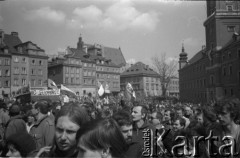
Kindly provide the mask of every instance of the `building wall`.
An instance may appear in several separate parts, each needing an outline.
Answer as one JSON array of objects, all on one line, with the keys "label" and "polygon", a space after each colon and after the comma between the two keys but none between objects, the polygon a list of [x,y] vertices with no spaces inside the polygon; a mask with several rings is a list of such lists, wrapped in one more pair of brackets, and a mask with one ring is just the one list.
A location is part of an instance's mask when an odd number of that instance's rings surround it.
[{"label": "building wall", "polygon": [[97,83],[100,82],[105,88],[106,84],[109,86],[110,93],[111,92],[120,92],[120,73],[119,73],[120,71],[118,67],[112,67],[104,65],[97,65],[96,68],[96,73]]},{"label": "building wall", "polygon": [[29,79],[28,76],[30,67],[29,64],[29,60],[27,56],[19,55],[12,55],[12,57],[11,64],[12,62],[11,71],[11,91],[14,92],[15,92],[20,88],[27,85],[29,83]]},{"label": "building wall", "polygon": [[167,92],[170,97],[171,96],[179,97],[179,79],[177,78],[171,78],[170,82],[169,83],[169,87],[168,85]]},{"label": "building wall", "polygon": [[80,92],[80,94],[87,95],[89,93],[91,93],[94,97],[96,94],[96,90],[97,86],[96,79],[96,64],[92,62],[86,62],[82,61],[83,65],[82,70],[82,83],[81,81],[82,87],[82,92]]},{"label": "building wall", "polygon": [[[3,90],[5,94],[10,94],[11,92],[10,85],[11,87],[11,56],[1,55],[0,53],[0,97],[2,96],[2,92]],[[10,72],[6,74],[6,71],[8,71]]]},{"label": "building wall", "polygon": [[46,58],[41,58],[31,57],[30,55],[29,60],[29,82],[31,83],[31,87],[43,87],[47,86],[47,79],[48,71],[47,66],[48,62]]}]

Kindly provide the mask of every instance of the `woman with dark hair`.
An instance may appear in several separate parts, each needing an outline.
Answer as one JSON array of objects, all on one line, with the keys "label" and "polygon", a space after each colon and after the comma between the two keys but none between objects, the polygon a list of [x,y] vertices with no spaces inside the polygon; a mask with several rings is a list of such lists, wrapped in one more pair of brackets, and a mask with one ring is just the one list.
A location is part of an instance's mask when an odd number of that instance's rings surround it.
[{"label": "woman with dark hair", "polygon": [[127,144],[117,124],[113,119],[110,118],[94,121],[89,122],[82,127],[84,128],[80,128],[80,129],[77,134],[78,146],[79,151],[78,156],[80,158],[88,158],[92,157],[97,158],[116,158],[121,157],[121,158],[125,157],[125,153],[127,149]]},{"label": "woman with dark hair", "polygon": [[61,109],[56,116],[55,121],[55,137],[54,144],[51,148],[49,147],[42,148],[39,152],[36,157],[40,156],[41,157],[76,157],[78,153],[76,141],[76,136],[77,132],[82,126],[85,122],[89,121],[89,118],[87,113],[85,109],[81,107],[76,103],[69,103],[65,105],[61,108]]}]

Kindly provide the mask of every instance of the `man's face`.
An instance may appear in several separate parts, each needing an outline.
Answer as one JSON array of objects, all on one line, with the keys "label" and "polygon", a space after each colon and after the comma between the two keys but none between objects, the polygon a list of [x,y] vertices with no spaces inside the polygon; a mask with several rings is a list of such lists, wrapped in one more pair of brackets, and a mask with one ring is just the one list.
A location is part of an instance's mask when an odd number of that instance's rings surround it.
[{"label": "man's face", "polygon": [[230,112],[225,108],[223,108],[223,111],[219,113],[218,112],[218,117],[220,124],[225,125],[225,126],[231,124],[233,120],[232,120],[230,116]]},{"label": "man's face", "polygon": [[178,117],[182,117],[183,115],[183,114],[182,110],[177,110],[176,113]]},{"label": "man's face", "polygon": [[170,112],[171,111],[165,111],[164,116],[164,120],[167,121],[171,119]]},{"label": "man's face", "polygon": [[80,127],[76,124],[70,120],[68,116],[63,116],[58,118],[56,126],[55,135],[56,143],[58,147],[61,151],[67,151],[75,147],[76,143],[76,134],[78,130]]},{"label": "man's face", "polygon": [[175,132],[179,130],[183,129],[183,126],[180,125],[180,121],[178,120],[176,120],[173,125],[173,129]]},{"label": "man's face", "polygon": [[186,115],[191,115],[191,109],[188,107],[186,107],[185,110]]},{"label": "man's face", "polygon": [[137,106],[133,108],[132,113],[133,120],[134,122],[139,121],[142,119],[142,112],[141,111],[142,107],[141,106]]},{"label": "man's face", "polygon": [[132,132],[133,126],[131,125],[124,125],[120,127],[122,133],[124,137],[124,138],[128,144],[132,142]]},{"label": "man's face", "polygon": [[196,116],[196,119],[198,123],[203,124],[203,116],[204,115],[200,114]]}]

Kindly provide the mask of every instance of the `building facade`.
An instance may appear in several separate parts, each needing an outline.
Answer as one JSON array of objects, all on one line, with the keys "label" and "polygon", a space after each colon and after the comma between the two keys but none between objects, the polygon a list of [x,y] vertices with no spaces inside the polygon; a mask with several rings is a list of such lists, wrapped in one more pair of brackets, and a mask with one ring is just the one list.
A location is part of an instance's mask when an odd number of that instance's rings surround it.
[{"label": "building facade", "polygon": [[180,54],[179,63],[180,96],[180,100],[184,101],[199,102],[209,102],[213,100],[218,100],[222,98],[232,96],[236,96],[240,98],[239,93],[239,78],[238,76],[240,67],[239,66],[239,61],[237,60],[239,45],[240,21],[240,2],[236,1],[207,1],[207,18],[204,23],[206,35],[206,46],[192,57],[188,62],[187,58],[187,54],[182,53]]},{"label": "building facade", "polygon": [[23,87],[28,85],[32,88],[42,88],[47,87],[47,62],[48,58],[44,50],[39,47],[35,44],[30,41],[23,43],[19,37],[17,32],[11,32],[11,34],[7,34],[2,30],[0,30],[0,52],[1,60],[0,69],[1,73],[0,77],[1,83],[0,89],[8,96],[14,96],[19,89]]},{"label": "building facade", "polygon": [[99,86],[100,82],[105,88],[107,84],[108,85],[110,92],[114,92],[118,93],[120,90],[120,79],[119,66],[118,66],[111,62],[111,59],[107,59],[102,56],[102,50],[103,52],[102,46],[98,45],[85,45],[83,41],[80,36],[77,44],[77,48],[66,48],[66,54],[61,57],[54,58],[54,60],[50,62],[48,67],[49,71],[49,78],[51,79],[58,85],[62,84],[75,92],[81,96],[85,95],[89,95],[96,96]]},{"label": "building facade", "polygon": [[126,85],[129,83],[131,83],[136,95],[136,97],[155,96],[159,96],[162,94],[161,85],[160,81],[159,74],[154,71],[147,65],[141,62],[137,62],[137,63],[133,65],[120,75],[121,79],[120,78],[121,84],[120,83],[121,89],[121,91],[125,91],[126,89]]},{"label": "building facade", "polygon": [[178,98],[179,96],[179,78],[177,77],[171,77],[171,78],[168,85],[167,90],[167,96],[173,96]]}]

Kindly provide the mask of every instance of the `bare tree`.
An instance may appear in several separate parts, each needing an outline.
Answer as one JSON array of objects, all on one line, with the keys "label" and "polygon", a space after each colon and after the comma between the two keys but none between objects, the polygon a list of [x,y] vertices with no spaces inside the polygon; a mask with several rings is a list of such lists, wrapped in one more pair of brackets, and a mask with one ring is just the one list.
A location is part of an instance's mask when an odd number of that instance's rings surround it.
[{"label": "bare tree", "polygon": [[160,80],[162,89],[162,96],[166,97],[167,89],[168,88],[171,78],[171,77],[176,76],[177,64],[178,64],[176,60],[173,60],[167,61],[166,57],[166,53],[161,53],[160,55],[156,55],[152,57],[152,63],[155,70],[159,75]]}]

